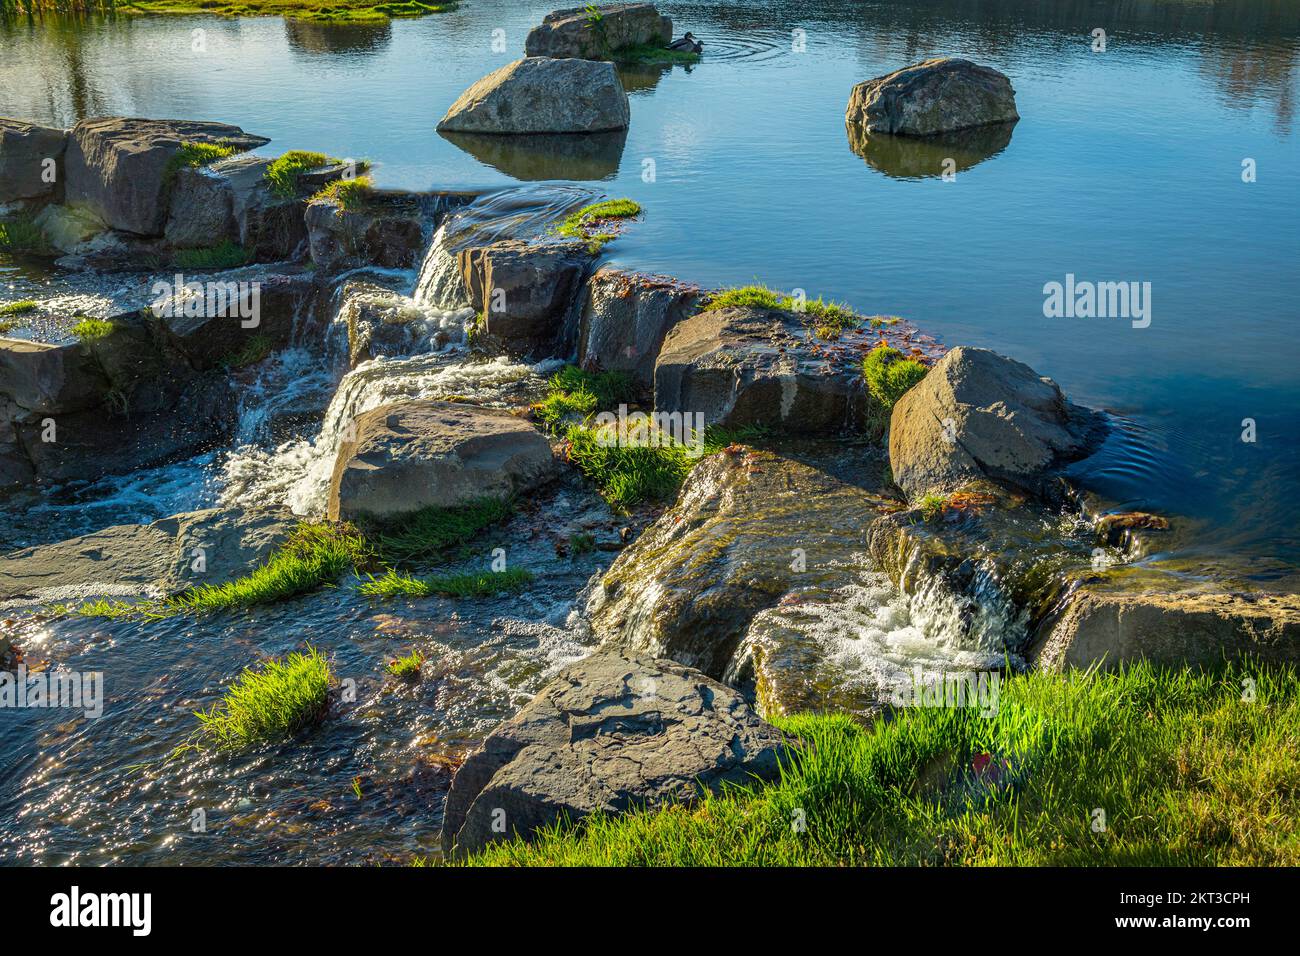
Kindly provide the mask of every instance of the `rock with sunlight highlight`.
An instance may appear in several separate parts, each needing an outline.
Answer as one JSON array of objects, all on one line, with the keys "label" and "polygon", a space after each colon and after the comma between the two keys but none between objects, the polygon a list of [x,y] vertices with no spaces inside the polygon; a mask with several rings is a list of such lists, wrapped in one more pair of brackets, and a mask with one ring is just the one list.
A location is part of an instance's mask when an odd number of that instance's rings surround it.
[{"label": "rock with sunlight highlight", "polygon": [[1013,122],[1019,119],[1013,89],[1007,77],[998,71],[960,58],[941,57],[929,59],[857,85],[853,88],[846,113],[846,122],[860,124],[867,132],[914,136],[927,136],[996,123]]},{"label": "rock with sunlight highlight", "polygon": [[594,133],[628,128],[630,116],[627,96],[612,63],[581,59],[556,59],[530,56],[504,66],[473,84],[454,102],[436,128],[441,131],[505,134],[561,133]]}]

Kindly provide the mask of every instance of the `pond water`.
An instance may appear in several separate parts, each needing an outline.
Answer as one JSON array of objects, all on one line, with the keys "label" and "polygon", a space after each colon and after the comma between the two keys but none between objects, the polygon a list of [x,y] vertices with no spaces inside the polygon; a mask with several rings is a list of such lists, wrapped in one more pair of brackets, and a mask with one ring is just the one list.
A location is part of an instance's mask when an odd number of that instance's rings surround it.
[{"label": "pond water", "polygon": [[[68,125],[85,116],[115,114],[224,120],[273,139],[266,152],[303,147],[374,161],[378,183],[395,187],[496,189],[555,180],[551,194],[529,189],[501,205],[561,207],[588,190],[637,198],[647,215],[607,249],[615,263],[716,286],[759,281],[851,303],[862,312],[902,315],[948,343],[994,347],[1055,378],[1075,401],[1109,409],[1119,426],[1100,454],[1076,469],[1082,482],[1116,503],[1185,516],[1180,549],[1225,554],[1265,580],[1300,568],[1300,303],[1300,161],[1294,111],[1300,87],[1300,7],[1288,2],[952,0],[660,4],[706,44],[699,66],[626,70],[633,115],[629,133],[581,143],[543,139],[524,147],[438,136],[434,124],[467,84],[520,54],[525,33],[551,7],[498,0],[466,0],[457,12],[378,26],[332,26],[259,19],[140,17],[0,24],[0,114]],[[438,600],[362,606],[342,588],[252,615],[145,624],[37,618],[7,625],[34,657],[66,670],[106,670],[113,705],[105,720],[80,720],[56,711],[7,712],[0,724],[0,862],[380,862],[430,850],[453,757],[530,696],[547,673],[584,652],[580,593],[609,557],[557,558],[552,537],[581,516],[607,523],[604,507],[577,484],[560,488],[500,533],[544,581],[524,598],[460,607]],[[254,443],[57,495],[0,521],[0,542],[50,539],[216,503],[309,495],[322,435],[280,447]],[[939,152],[851,143],[842,116],[852,84],[941,52],[968,56],[1011,76],[1022,118],[1009,137],[975,139]],[[359,702],[338,707],[326,731],[244,760],[163,761],[240,666],[315,641],[359,687]],[[1125,319],[1044,318],[1043,285],[1072,274],[1080,280],[1151,282],[1151,325],[1138,329]],[[423,357],[391,373],[400,394],[423,393],[442,375],[516,379],[528,370],[423,368]],[[384,661],[415,646],[431,658],[425,683],[412,691],[384,679]],[[61,279],[0,258],[0,303]],[[210,837],[188,825],[197,808],[213,820]],[[949,152],[958,162],[954,182],[936,176]],[[1106,52],[1091,51],[1093,28],[1107,30]],[[1257,441],[1241,441],[1245,418],[1256,421]],[[1245,158],[1255,161],[1257,182],[1241,181]],[[321,415],[335,379],[322,372]]]}]

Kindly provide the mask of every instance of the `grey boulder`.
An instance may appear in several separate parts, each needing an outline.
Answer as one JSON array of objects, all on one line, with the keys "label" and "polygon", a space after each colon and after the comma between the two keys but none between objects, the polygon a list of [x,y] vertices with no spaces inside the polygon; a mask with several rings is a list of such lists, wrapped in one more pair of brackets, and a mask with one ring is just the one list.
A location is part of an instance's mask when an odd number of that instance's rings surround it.
[{"label": "grey boulder", "polygon": [[895,481],[912,502],[925,494],[952,492],[973,481],[989,479],[1037,494],[1047,490],[1052,468],[1087,455],[1104,426],[1101,415],[1069,402],[1053,380],[1040,376],[1024,364],[985,349],[958,347],[947,353],[922,380],[899,399],[892,412],[888,451]]},{"label": "grey boulder", "polygon": [[626,47],[644,45],[666,47],[672,40],[672,20],[660,14],[652,3],[603,4],[595,9],[600,18],[593,24],[591,8],[581,7],[559,10],[546,15],[541,24],[530,31],[525,40],[525,52],[528,57],[582,58],[596,60],[608,59],[613,53]]},{"label": "grey boulder", "polygon": [[17,120],[0,117],[0,204],[23,200],[56,198],[62,187],[64,177],[63,160],[68,138],[67,130],[41,126]]},{"label": "grey boulder", "polygon": [[182,120],[158,120],[112,117],[83,120],[72,129],[66,155],[66,203],[88,207],[111,228],[142,236],[159,236],[163,233],[169,210],[171,180],[175,171],[170,169],[170,162],[185,143],[224,144],[244,151],[270,142],[265,138],[247,134],[238,127],[222,123]]},{"label": "grey boulder", "polygon": [[330,519],[364,518],[390,520],[426,507],[453,507],[482,497],[507,497],[539,486],[554,476],[555,460],[549,442],[536,428],[507,411],[450,402],[412,400],[396,402],[362,413],[354,422],[355,439],[341,443],[331,481],[328,509]]},{"label": "grey boulder", "polygon": [[866,132],[913,136],[927,136],[996,123],[1011,122],[1019,119],[1013,90],[1008,78],[998,71],[960,58],[941,57],[929,59],[857,85],[852,90],[846,112],[846,122],[863,126]]},{"label": "grey boulder", "polygon": [[629,125],[630,111],[627,96],[612,63],[589,60],[530,57],[508,64],[474,83],[452,105],[437,126],[439,131],[509,134],[562,133],[589,133],[625,129]]},{"label": "grey boulder", "polygon": [[495,841],[533,835],[538,829],[566,819],[573,823],[594,812],[614,813],[692,800],[727,783],[743,784],[776,778],[785,741],[779,731],[760,720],[737,692],[694,670],[669,661],[612,653],[598,653],[565,669],[513,718],[493,732],[458,770],[445,806],[442,840],[446,852],[473,853]]}]

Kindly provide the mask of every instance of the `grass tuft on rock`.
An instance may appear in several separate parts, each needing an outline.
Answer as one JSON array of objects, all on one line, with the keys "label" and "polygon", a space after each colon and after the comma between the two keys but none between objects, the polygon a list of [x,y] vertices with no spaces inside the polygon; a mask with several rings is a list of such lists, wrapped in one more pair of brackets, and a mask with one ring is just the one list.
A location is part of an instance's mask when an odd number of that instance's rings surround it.
[{"label": "grass tuft on rock", "polygon": [[302,173],[321,167],[338,163],[342,161],[319,152],[299,150],[289,150],[269,164],[264,173],[264,178],[273,194],[281,198],[292,198],[299,193],[298,178]]},{"label": "grass tuft on rock", "polygon": [[868,353],[863,363],[864,375],[869,393],[874,400],[873,414],[882,430],[888,423],[889,415],[897,401],[912,387],[923,379],[929,370],[927,366],[913,359],[905,358],[902,352],[882,342]]},{"label": "grass tuft on rock", "polygon": [[748,307],[788,311],[807,317],[806,322],[812,326],[818,337],[827,340],[837,339],[841,333],[860,324],[862,319],[846,305],[826,301],[822,298],[800,300],[760,284],[754,284],[722,291],[710,298],[699,311],[712,311],[735,307]]},{"label": "grass tuft on rock", "polygon": [[19,301],[0,306],[0,316],[12,316],[25,314],[38,310],[38,304],[34,301],[28,299]]},{"label": "grass tuft on rock", "polygon": [[170,183],[180,169],[204,166],[233,155],[237,152],[234,147],[226,144],[202,142],[183,142],[178,150],[168,160],[163,173],[163,183]]},{"label": "grass tuft on rock", "polygon": [[206,745],[224,751],[281,739],[322,720],[328,710],[332,674],[328,660],[317,649],[309,647],[305,653],[292,653],[282,660],[274,659],[254,668],[247,668],[236,677],[221,700],[208,710],[194,713],[202,724],[193,745],[201,749]]},{"label": "grass tuft on rock", "polygon": [[642,207],[632,199],[620,198],[590,204],[569,215],[553,231],[562,237],[584,240],[591,254],[598,254],[605,244],[617,237],[617,226],[623,221],[642,214]]},{"label": "grass tuft on rock", "polygon": [[253,252],[230,239],[225,239],[219,244],[204,248],[176,250],[173,254],[173,263],[181,268],[195,270],[221,270],[241,267],[250,263],[254,257]]},{"label": "grass tuft on rock", "polygon": [[71,327],[70,333],[80,341],[84,343],[93,343],[109,337],[117,328],[116,324],[110,320],[91,318],[84,318]]},{"label": "grass tuft on rock", "polygon": [[368,596],[385,598],[400,597],[427,597],[436,595],[451,598],[485,598],[507,593],[518,593],[534,580],[534,575],[526,569],[512,568],[500,572],[488,571],[441,575],[421,578],[389,569],[383,576],[372,577],[360,586],[360,592]]},{"label": "grass tuft on rock", "polygon": [[312,196],[309,202],[331,202],[339,206],[340,210],[350,211],[359,209],[364,207],[373,190],[372,180],[367,176],[360,176],[349,179],[341,179],[331,182]]},{"label": "grass tuft on rock", "polygon": [[263,565],[248,575],[220,585],[203,585],[162,601],[162,610],[173,612],[206,613],[257,606],[296,597],[337,581],[343,574],[369,562],[373,555],[365,538],[352,526],[320,522],[300,524]]},{"label": "grass tuft on rock", "polygon": [[431,563],[454,557],[454,551],[475,538],[481,531],[508,518],[513,512],[513,504],[501,498],[483,497],[452,508],[429,507],[405,516],[398,523],[374,523],[368,530],[383,560],[394,564]]},{"label": "grass tuft on rock", "polygon": [[[1235,665],[1213,672],[1161,669],[1144,662],[1113,673],[1030,673],[1002,681],[996,714],[985,719],[976,708],[907,707],[867,729],[846,716],[797,716],[776,722],[804,743],[787,761],[778,783],[730,790],[691,806],[591,818],[576,827],[553,826],[531,845],[518,841],[495,845],[466,861],[472,865],[652,866],[854,866],[1299,865],[1300,856],[1300,705],[1295,668]],[[1093,830],[1098,807],[1105,812],[1105,830]]]},{"label": "grass tuft on rock", "polygon": [[236,351],[224,359],[223,364],[230,369],[237,369],[260,363],[272,353],[274,346],[272,339],[264,333],[258,333],[250,338]]},{"label": "grass tuft on rock", "polygon": [[424,656],[418,649],[405,656],[396,658],[388,662],[387,669],[390,675],[400,680],[411,682],[418,682],[421,674],[421,668],[424,661]]}]

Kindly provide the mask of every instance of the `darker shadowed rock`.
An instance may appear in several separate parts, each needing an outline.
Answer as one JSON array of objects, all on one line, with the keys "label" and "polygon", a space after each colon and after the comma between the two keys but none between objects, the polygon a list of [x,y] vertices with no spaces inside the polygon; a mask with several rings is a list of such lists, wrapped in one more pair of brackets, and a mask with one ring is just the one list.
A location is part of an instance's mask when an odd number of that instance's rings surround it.
[{"label": "darker shadowed rock", "polygon": [[1099,414],[1068,401],[1053,380],[1039,376],[1028,366],[988,350],[960,347],[949,352],[921,382],[905,393],[892,410],[889,443],[891,465],[896,483],[914,501],[927,494],[953,492],[969,482],[990,479],[1034,493],[1047,492],[1054,467],[1087,455],[1105,427]]},{"label": "darker shadowed rock", "polygon": [[470,86],[449,109],[436,128],[440,131],[503,134],[562,133],[590,133],[626,129],[629,124],[630,112],[627,97],[612,63],[578,59],[529,58],[513,61]]},{"label": "darker shadowed rock", "polygon": [[406,269],[418,265],[426,244],[425,219],[419,202],[412,194],[374,191],[359,207],[345,209],[332,200],[316,200],[307,205],[305,215],[311,258],[318,269],[327,272],[369,265],[385,268]]},{"label": "darker shadowed rock", "polygon": [[155,120],[116,117],[84,120],[72,129],[66,156],[66,202],[87,206],[111,228],[142,236],[161,236],[169,213],[170,187],[169,162],[185,143],[225,144],[240,150],[253,149],[270,141],[244,132],[238,127],[220,123],[182,120]]},{"label": "darker shadowed rock", "polygon": [[700,313],[677,323],[666,336],[655,366],[655,411],[703,414],[706,425],[740,426],[753,425],[788,428],[801,434],[832,433],[857,430],[864,427],[867,395],[856,351],[844,344],[832,350],[813,342],[813,333],[793,312],[749,307],[729,307]]},{"label": "darker shadowed rock", "polygon": [[597,272],[589,281],[580,334],[579,360],[585,369],[627,372],[647,395],[653,390],[656,361],[668,332],[697,308],[702,296],[700,288],[663,276],[650,276],[606,268]]},{"label": "darker shadowed rock", "polygon": [[996,70],[959,58],[933,58],[857,85],[853,88],[846,113],[846,122],[860,125],[866,133],[926,136],[990,124],[1012,122],[1019,119],[1013,90],[1007,77]]},{"label": "darker shadowed rock", "polygon": [[458,770],[444,809],[443,845],[446,852],[473,853],[497,840],[532,836],[538,829],[565,819],[575,822],[594,812],[618,813],[638,808],[688,802],[727,783],[742,785],[777,778],[785,741],[781,733],[758,718],[738,693],[689,668],[665,660],[600,652],[565,669],[513,718],[493,732]]},{"label": "darker shadowed rock", "polygon": [[530,31],[525,40],[525,52],[528,57],[581,58],[597,60],[609,59],[614,52],[630,46],[647,46],[665,47],[672,41],[672,22],[669,17],[660,15],[652,3],[598,5],[599,21],[593,21],[590,9],[582,7],[559,10],[546,15],[541,24]]},{"label": "darker shadowed rock", "polygon": [[172,248],[183,249],[212,247],[226,241],[239,241],[239,230],[233,209],[233,192],[228,179],[205,168],[189,168],[176,171],[174,176],[168,217],[164,232],[165,242]]},{"label": "darker shadowed rock", "polygon": [[391,403],[361,414],[355,419],[355,440],[341,443],[331,481],[328,507],[330,519],[368,518],[386,520],[427,507],[453,507],[481,497],[507,497],[535,488],[554,477],[555,462],[549,441],[533,426],[505,410],[485,408],[459,403],[414,400]]},{"label": "darker shadowed rock", "polygon": [[8,203],[20,200],[57,200],[62,193],[64,178],[64,157],[68,136],[67,130],[36,125],[17,120],[0,117],[0,203]]},{"label": "darker shadowed rock", "polygon": [[510,353],[538,357],[571,354],[577,332],[577,315],[583,283],[591,268],[593,256],[581,243],[532,243],[521,240],[505,240],[488,246],[467,248],[458,252],[458,262],[471,305],[483,318],[482,332]]}]

